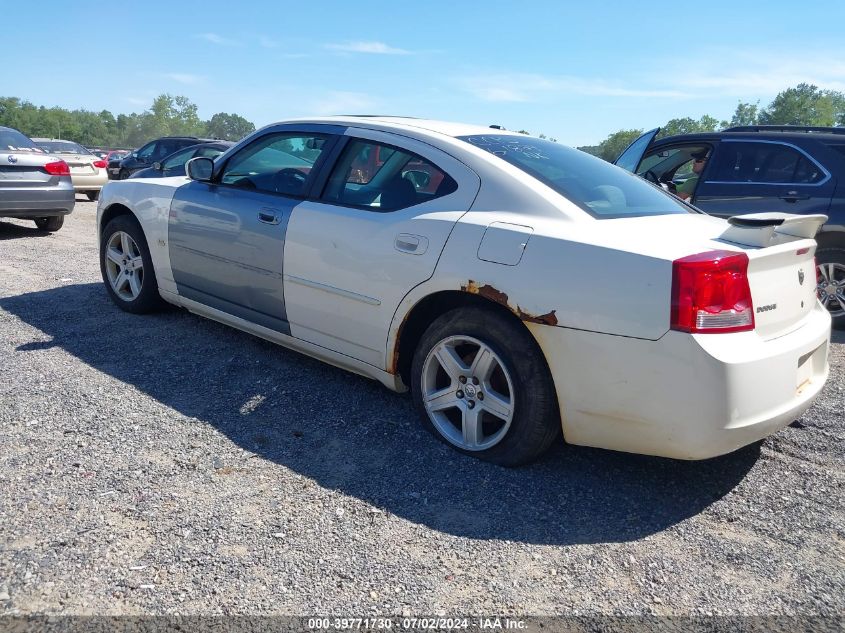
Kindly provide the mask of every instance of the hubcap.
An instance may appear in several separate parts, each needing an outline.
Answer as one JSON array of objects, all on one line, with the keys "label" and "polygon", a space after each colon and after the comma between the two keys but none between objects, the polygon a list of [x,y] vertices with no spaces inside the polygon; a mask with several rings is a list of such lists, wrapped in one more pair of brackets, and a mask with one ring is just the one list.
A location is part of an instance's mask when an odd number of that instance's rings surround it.
[{"label": "hubcap", "polygon": [[134,301],[141,292],[144,277],[143,262],[140,250],[130,235],[122,231],[117,231],[108,239],[104,255],[106,272],[110,284],[114,292],[122,299],[126,301]]},{"label": "hubcap", "polygon": [[818,279],[817,292],[819,299],[832,315],[834,317],[845,315],[845,265],[837,263],[824,263],[817,266]]},{"label": "hubcap", "polygon": [[500,442],[508,432],[514,413],[514,388],[506,367],[498,355],[482,341],[468,336],[452,336],[441,341],[430,351],[424,363],[422,375],[422,398],[428,415],[438,432],[452,444],[467,451],[479,451],[491,448]]}]

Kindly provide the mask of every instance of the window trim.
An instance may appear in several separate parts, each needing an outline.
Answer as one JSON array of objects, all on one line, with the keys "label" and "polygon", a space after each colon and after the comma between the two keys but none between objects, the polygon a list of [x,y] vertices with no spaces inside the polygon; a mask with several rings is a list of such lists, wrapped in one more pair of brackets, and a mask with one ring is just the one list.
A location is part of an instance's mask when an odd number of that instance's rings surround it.
[{"label": "window trim", "polygon": [[[324,169],[325,173],[321,179],[319,190],[314,192],[314,200],[322,204],[347,208],[358,209],[374,213],[394,213],[415,207],[437,199],[448,197],[459,190],[461,183],[433,161],[409,149],[386,142],[353,135],[344,135],[342,140],[338,145],[330,168]],[[348,147],[356,141],[367,143],[373,145],[381,145],[410,155],[431,165],[455,183],[455,189],[448,194],[431,198],[430,200],[423,200],[411,205],[388,210],[366,205],[353,204],[330,200],[325,198],[327,188],[331,177]]]},{"label": "window trim", "polygon": [[782,141],[758,139],[722,139],[719,143],[755,143],[785,146],[795,150],[805,157],[809,161],[821,170],[825,177],[815,183],[771,182],[729,181],[707,180],[702,181],[702,184],[729,185],[753,185],[793,187],[797,186],[808,187],[820,187],[827,183],[831,178],[830,172],[813,157],[802,148],[794,144]]},{"label": "window trim", "polygon": [[[235,149],[218,168],[215,164],[214,173],[209,185],[242,191],[251,191],[262,194],[297,200],[305,200],[314,199],[314,188],[319,179],[329,155],[333,152],[338,141],[338,135],[332,132],[323,132],[303,131],[296,129],[270,129],[264,134],[258,135],[250,139],[249,142],[240,147],[233,147],[228,149]],[[329,146],[324,148],[311,168],[304,192],[298,195],[261,190],[250,190],[230,184],[221,182],[229,163],[233,158],[269,136],[291,136],[300,134],[306,136],[325,137],[325,142]],[[213,163],[216,159],[211,159]]]}]

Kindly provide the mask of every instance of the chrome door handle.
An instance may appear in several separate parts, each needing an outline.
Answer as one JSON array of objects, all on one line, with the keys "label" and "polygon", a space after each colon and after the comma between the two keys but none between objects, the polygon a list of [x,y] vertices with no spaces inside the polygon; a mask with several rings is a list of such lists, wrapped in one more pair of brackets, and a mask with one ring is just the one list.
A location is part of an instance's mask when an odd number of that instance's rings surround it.
[{"label": "chrome door handle", "polygon": [[263,209],[258,211],[258,220],[263,223],[268,224],[275,225],[279,224],[281,218],[278,212],[272,209]]}]

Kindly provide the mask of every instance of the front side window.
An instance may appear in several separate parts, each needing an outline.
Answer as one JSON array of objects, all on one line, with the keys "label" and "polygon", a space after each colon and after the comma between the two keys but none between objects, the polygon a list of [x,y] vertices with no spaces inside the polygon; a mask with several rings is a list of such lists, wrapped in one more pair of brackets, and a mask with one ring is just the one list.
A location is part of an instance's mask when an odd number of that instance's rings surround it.
[{"label": "front side window", "polygon": [[167,170],[183,166],[189,159],[193,157],[195,151],[193,147],[189,147],[170,156],[167,160],[162,163],[162,169]]},{"label": "front side window", "polygon": [[305,196],[307,183],[313,167],[322,153],[327,137],[320,135],[293,133],[279,133],[263,136],[241,150],[228,161],[220,178],[220,183],[242,188],[294,196]]},{"label": "front side window", "polygon": [[449,194],[458,189],[455,181],[441,170],[425,159],[395,147],[363,140],[354,140],[349,143],[336,165],[325,188],[322,198],[328,202],[369,208],[380,211],[390,211],[411,206]]},{"label": "front side window", "polygon": [[137,158],[145,159],[151,157],[156,149],[159,143],[154,141],[142,147],[137,153]]},{"label": "front side window", "polygon": [[588,154],[551,141],[524,136],[504,135],[473,135],[459,138],[511,164],[550,187],[594,217],[601,219],[655,215],[692,213],[693,211],[671,195],[650,184],[638,176]]},{"label": "front side window", "polygon": [[722,142],[714,157],[710,172],[707,177],[708,181],[735,183],[781,184],[813,184],[823,179],[825,174],[819,166],[795,148],[778,143],[744,142]]}]

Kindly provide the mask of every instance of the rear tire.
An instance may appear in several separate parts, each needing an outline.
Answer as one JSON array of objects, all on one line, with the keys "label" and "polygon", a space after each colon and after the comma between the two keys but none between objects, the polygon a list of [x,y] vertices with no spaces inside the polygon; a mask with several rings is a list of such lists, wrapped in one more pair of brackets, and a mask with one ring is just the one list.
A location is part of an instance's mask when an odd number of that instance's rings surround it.
[{"label": "rear tire", "polygon": [[130,175],[131,175],[129,171],[125,169],[121,169],[119,173],[119,179],[122,180],[128,179]]},{"label": "rear tire", "polygon": [[455,309],[442,315],[429,326],[417,346],[411,368],[412,393],[424,426],[440,440],[461,452],[502,466],[513,467],[531,462],[545,452],[560,433],[560,419],[553,381],[539,346],[524,325],[490,309],[472,307]]},{"label": "rear tire", "polygon": [[152,312],[160,308],[163,302],[160,296],[147,242],[141,226],[133,216],[122,215],[115,218],[108,223],[102,233],[100,245],[100,264],[102,277],[108,293],[115,304],[123,310],[131,313],[142,314]]},{"label": "rear tire", "polygon": [[98,190],[96,191],[90,191],[86,192],[87,198],[88,196],[89,201],[97,201],[99,197],[100,191]]},{"label": "rear tire", "polygon": [[37,228],[42,231],[51,232],[56,232],[63,226],[64,220],[64,216],[52,216],[39,218],[34,220]]},{"label": "rear tire", "polygon": [[845,247],[832,247],[824,246],[816,251],[817,277],[819,282],[818,289],[819,298],[831,314],[834,329],[845,329]]}]

